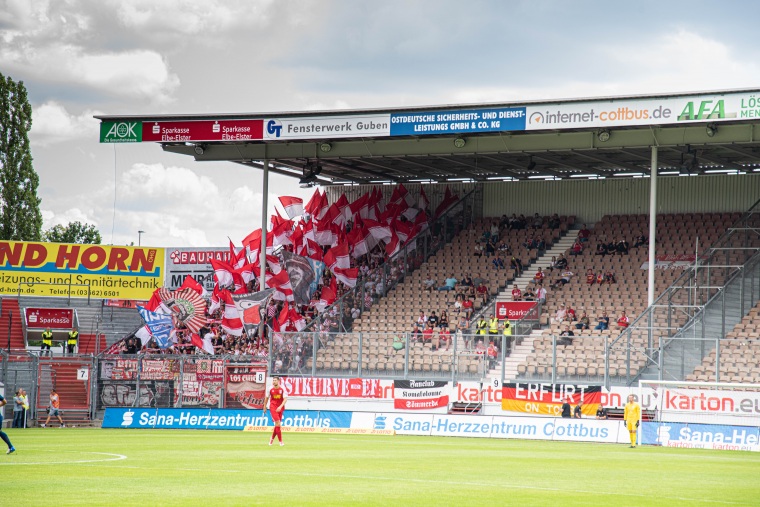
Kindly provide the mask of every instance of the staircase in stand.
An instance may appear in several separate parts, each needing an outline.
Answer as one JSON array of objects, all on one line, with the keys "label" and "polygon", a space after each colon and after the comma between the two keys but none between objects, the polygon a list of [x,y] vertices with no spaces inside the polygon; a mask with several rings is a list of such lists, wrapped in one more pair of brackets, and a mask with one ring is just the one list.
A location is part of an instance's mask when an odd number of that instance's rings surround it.
[{"label": "staircase in stand", "polygon": [[[542,330],[533,330],[531,334],[524,339],[519,345],[514,346],[510,355],[504,358],[504,381],[516,380],[519,374],[518,370],[518,366],[525,363],[527,356],[533,353],[533,345],[534,339],[541,337]],[[499,378],[501,374],[501,362],[497,362],[494,367],[487,374],[487,378]]]},{"label": "staircase in stand", "polygon": [[[41,357],[39,363],[38,412],[38,423],[44,423],[47,416],[45,408],[49,405],[49,396],[54,387],[59,396],[62,417],[66,425],[80,425],[89,423],[89,381],[77,380],[77,370],[85,366],[90,367],[88,363],[83,362],[80,358],[53,358]],[[57,425],[57,420],[51,417],[51,425]],[[90,371],[90,377],[94,373]]]},{"label": "staircase in stand", "polygon": [[[17,299],[13,298],[2,298],[2,314],[0,317],[0,348],[7,350],[10,338],[10,351],[26,351],[26,346],[23,333],[22,322],[22,318]],[[11,323],[9,331],[9,322]]]}]

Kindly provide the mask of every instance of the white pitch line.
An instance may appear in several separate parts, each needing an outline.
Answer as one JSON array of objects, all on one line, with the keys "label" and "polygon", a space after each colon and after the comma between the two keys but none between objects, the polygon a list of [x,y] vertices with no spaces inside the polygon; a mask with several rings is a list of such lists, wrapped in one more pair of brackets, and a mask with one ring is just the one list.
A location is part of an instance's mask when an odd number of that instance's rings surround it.
[{"label": "white pitch line", "polygon": [[[585,494],[643,498],[651,499],[651,495],[621,492],[607,492],[596,490],[588,490],[521,485],[507,485],[503,483],[493,483],[420,479],[397,477],[390,477],[355,475],[339,474],[326,474],[299,472],[290,472],[286,475],[292,476],[349,479],[420,483],[425,484],[436,484],[475,487],[532,490],[554,492],[561,492]],[[152,468],[136,466],[122,466],[118,465],[110,466],[106,465],[99,468],[139,469],[153,471],[178,471],[199,472],[244,473],[246,471],[236,470],[221,470],[217,469],[211,470],[204,468]],[[702,498],[693,498],[674,496],[659,496],[663,498],[687,502],[720,504],[725,505],[748,505],[744,503],[722,500],[710,500]],[[282,472],[257,471],[256,474],[263,475],[282,475]]]},{"label": "white pitch line", "polygon": [[[19,466],[42,465],[78,464],[99,463],[124,460],[128,457],[125,455],[110,453],[80,451],[81,454],[94,454],[108,456],[112,456],[112,458],[89,460],[79,460],[57,461],[31,462],[4,462],[0,463],[0,466]],[[12,461],[16,457],[9,457]]]}]

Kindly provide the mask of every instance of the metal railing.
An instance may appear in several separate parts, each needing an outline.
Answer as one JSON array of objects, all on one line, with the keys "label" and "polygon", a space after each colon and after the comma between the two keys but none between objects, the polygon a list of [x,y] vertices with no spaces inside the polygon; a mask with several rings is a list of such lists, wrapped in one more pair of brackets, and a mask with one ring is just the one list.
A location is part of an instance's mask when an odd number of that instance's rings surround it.
[{"label": "metal railing", "polygon": [[[758,300],[758,292],[744,293],[746,278],[751,276],[750,287],[760,286],[754,279],[760,252],[760,199],[734,223],[719,239],[716,243],[697,255],[693,265],[688,267],[648,308],[632,321],[630,326],[612,341],[608,347],[611,354],[624,353],[628,356],[643,353],[646,359],[646,367],[632,370],[629,362],[626,368],[625,378],[627,383],[635,382],[642,375],[660,379],[682,380],[664,370],[663,353],[671,347],[686,347],[685,330],[699,331],[699,335],[692,335],[693,349],[700,350],[705,339],[711,336],[724,336]],[[710,307],[721,316],[720,327],[712,328],[699,321],[706,318]],[[736,301],[726,299],[727,289],[734,283],[740,283],[742,291]],[[694,367],[701,358],[694,355],[691,360]],[[680,338],[671,344],[668,339]]]}]

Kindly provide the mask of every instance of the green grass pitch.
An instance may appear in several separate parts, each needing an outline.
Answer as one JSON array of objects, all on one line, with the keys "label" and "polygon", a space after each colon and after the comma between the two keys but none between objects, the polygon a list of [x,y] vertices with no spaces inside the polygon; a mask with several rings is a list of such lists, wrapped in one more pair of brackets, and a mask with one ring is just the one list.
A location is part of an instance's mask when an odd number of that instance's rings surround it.
[{"label": "green grass pitch", "polygon": [[44,429],[7,430],[18,452],[0,457],[0,474],[4,488],[4,505],[118,505],[141,506],[198,505],[280,505],[284,506],[333,505],[391,506],[426,505],[539,505],[560,506],[593,505],[635,506],[760,505],[760,453],[642,447],[631,449],[624,445],[460,438],[284,433],[285,447],[267,446],[269,434],[231,431],[125,430],[50,428]]}]

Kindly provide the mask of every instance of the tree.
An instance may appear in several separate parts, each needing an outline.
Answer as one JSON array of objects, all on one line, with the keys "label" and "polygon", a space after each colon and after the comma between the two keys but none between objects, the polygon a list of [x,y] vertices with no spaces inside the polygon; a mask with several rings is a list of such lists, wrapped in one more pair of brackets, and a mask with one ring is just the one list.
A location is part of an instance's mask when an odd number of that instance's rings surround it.
[{"label": "tree", "polygon": [[27,91],[22,81],[16,82],[0,73],[0,240],[13,240],[39,241],[41,237],[42,218],[39,206],[40,200],[37,195],[39,179],[33,167],[28,135],[32,121],[32,109],[27,98]]},{"label": "tree", "polygon": [[57,225],[44,232],[43,239],[48,242],[63,243],[96,244],[100,244],[102,239],[100,234],[94,225],[78,222],[71,222],[65,226]]}]

